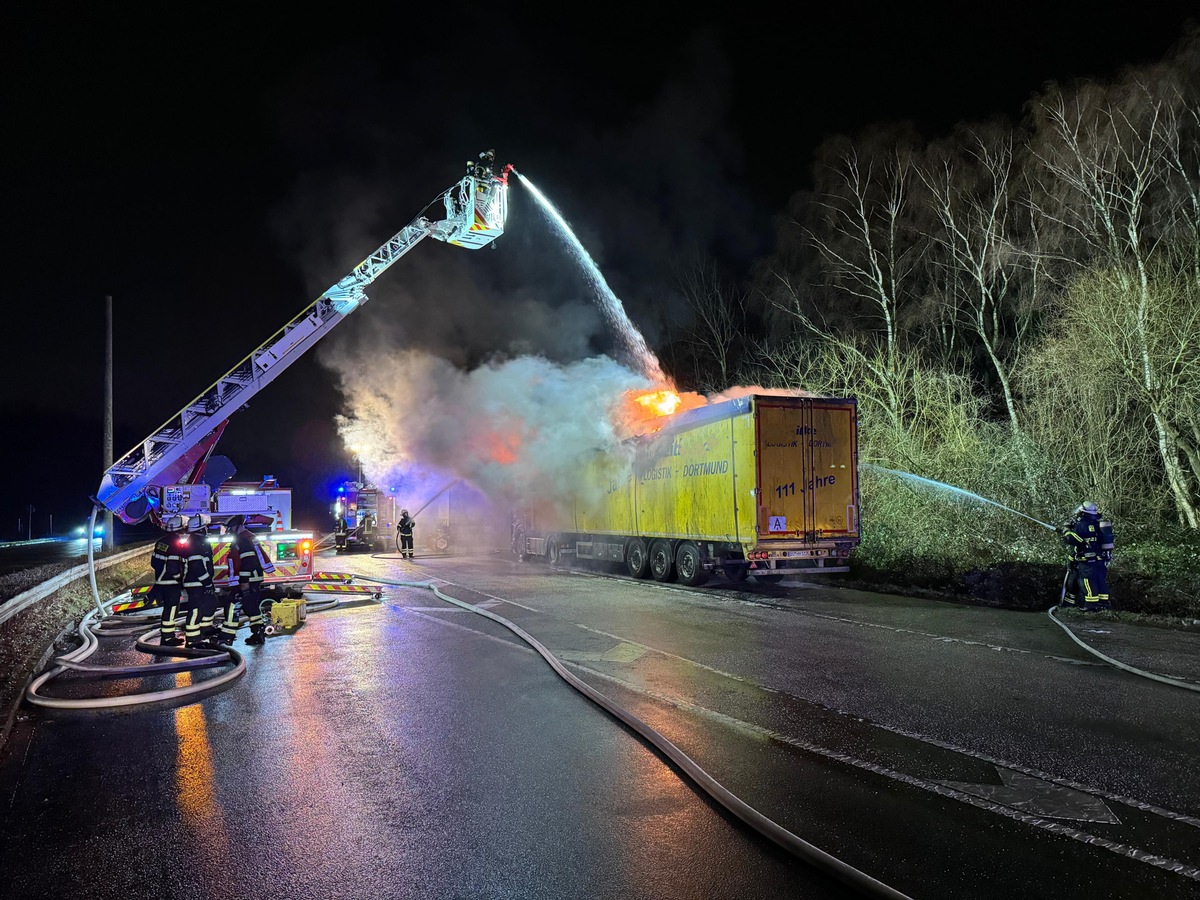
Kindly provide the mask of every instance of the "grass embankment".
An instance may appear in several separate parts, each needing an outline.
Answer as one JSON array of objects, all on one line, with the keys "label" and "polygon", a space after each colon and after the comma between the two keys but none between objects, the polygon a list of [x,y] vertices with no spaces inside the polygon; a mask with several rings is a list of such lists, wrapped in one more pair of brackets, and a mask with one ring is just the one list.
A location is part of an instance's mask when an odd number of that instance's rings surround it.
[{"label": "grass embankment", "polygon": [[[96,609],[87,574],[65,586],[56,593],[37,602],[0,625],[0,729],[3,729],[9,711],[46,650],[68,626],[79,622],[89,610]],[[97,572],[97,583],[101,599],[106,600],[147,579],[148,558],[141,555]],[[78,564],[78,562],[48,565],[0,577],[0,598],[7,600]],[[72,629],[55,649],[61,653],[76,645],[70,638],[75,634]]]},{"label": "grass embankment", "polygon": [[[1066,550],[1057,533],[993,507],[936,502],[922,503],[911,497],[904,503],[863,504],[863,542],[852,558],[850,580],[872,589],[1021,610],[1045,610],[1060,602],[1066,565]],[[1109,568],[1109,586],[1113,607],[1119,616],[1161,623],[1188,624],[1200,620],[1200,590],[1196,589],[1200,566],[1200,535],[1182,529],[1169,532],[1122,526],[1116,523],[1116,555]]]}]

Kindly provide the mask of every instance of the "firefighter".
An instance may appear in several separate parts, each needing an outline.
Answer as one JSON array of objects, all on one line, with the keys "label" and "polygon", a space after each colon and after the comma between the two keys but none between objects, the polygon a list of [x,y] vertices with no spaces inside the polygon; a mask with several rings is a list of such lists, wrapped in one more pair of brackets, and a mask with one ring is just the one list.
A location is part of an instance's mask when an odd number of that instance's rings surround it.
[{"label": "firefighter", "polygon": [[187,524],[187,542],[183,549],[185,556],[185,566],[184,587],[187,592],[190,610],[185,629],[186,646],[195,649],[214,649],[218,647],[213,639],[216,599],[213,582],[214,568],[212,549],[207,540],[207,530],[212,518],[203,512],[189,517]]},{"label": "firefighter", "polygon": [[185,641],[176,636],[185,570],[185,561],[181,553],[188,540],[180,534],[185,526],[182,516],[173,516],[164,523],[165,532],[156,543],[152,552],[151,565],[154,575],[153,595],[162,607],[160,626],[160,646],[181,646]]},{"label": "firefighter", "polygon": [[264,620],[261,608],[261,593],[262,583],[267,572],[266,565],[274,566],[268,561],[264,566],[264,557],[256,537],[246,524],[245,517],[238,515],[228,521],[226,528],[236,536],[229,556],[231,571],[237,578],[237,587],[231,586],[224,608],[224,620],[221,627],[223,644],[233,644],[241,621],[236,609],[239,599],[242,611],[248,616],[251,634],[246,640],[246,645],[260,645],[264,643]]},{"label": "firefighter", "polygon": [[346,549],[349,532],[349,525],[347,519],[343,516],[339,516],[334,534],[335,540],[335,550],[341,551]]},{"label": "firefighter", "polygon": [[409,514],[408,509],[402,509],[397,525],[397,534],[401,558],[413,559],[414,555],[414,533],[415,521]]},{"label": "firefighter", "polygon": [[478,161],[474,163],[469,173],[473,175],[479,183],[476,188],[481,191],[485,190],[492,177],[492,165],[494,164],[495,156],[494,150],[491,149],[480,152]]},{"label": "firefighter", "polygon": [[[371,514],[366,514],[364,517],[359,529],[359,539],[363,545],[372,550],[375,549],[377,538],[377,527],[375,517]],[[386,548],[385,544],[382,549]]]},{"label": "firefighter", "polygon": [[1078,507],[1072,518],[1059,528],[1068,552],[1068,562],[1063,599],[1068,604],[1088,610],[1110,609],[1110,601],[1107,579],[1108,562],[1112,559],[1114,544],[1112,523],[1107,516],[1103,516],[1094,502],[1086,501]]}]

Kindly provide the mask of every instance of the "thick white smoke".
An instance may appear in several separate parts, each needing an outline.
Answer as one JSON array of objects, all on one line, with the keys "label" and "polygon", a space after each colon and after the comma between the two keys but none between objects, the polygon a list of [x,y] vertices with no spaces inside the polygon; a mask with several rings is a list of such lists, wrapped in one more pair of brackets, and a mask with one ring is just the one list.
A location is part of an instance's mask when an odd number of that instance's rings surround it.
[{"label": "thick white smoke", "polygon": [[466,372],[443,359],[418,350],[407,350],[376,360],[365,368],[348,359],[328,359],[340,374],[349,415],[339,417],[338,425],[346,444],[358,454],[370,479],[382,484],[405,483],[431,496],[442,478],[461,478],[495,501],[512,503],[538,496],[569,497],[578,488],[581,463],[592,450],[615,448],[619,443],[620,407],[627,402],[626,392],[649,388],[644,378],[605,356],[562,365],[532,355],[490,363]]}]

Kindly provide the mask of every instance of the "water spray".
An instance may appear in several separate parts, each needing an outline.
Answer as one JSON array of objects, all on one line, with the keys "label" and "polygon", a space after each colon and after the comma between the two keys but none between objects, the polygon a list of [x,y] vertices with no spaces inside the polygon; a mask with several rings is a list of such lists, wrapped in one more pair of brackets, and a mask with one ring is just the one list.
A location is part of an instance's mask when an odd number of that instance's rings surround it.
[{"label": "water spray", "polygon": [[985,503],[993,505],[1022,517],[1052,531],[1057,531],[1056,527],[992,500],[964,489],[930,479],[868,463],[862,463],[863,467],[882,472],[901,478],[916,482],[922,485],[959,494],[966,497]]},{"label": "water spray", "polygon": [[459,483],[461,479],[455,479],[443,487],[438,491],[423,505],[412,515],[414,521],[418,515],[431,504],[442,495]]},{"label": "water spray", "polygon": [[514,167],[512,170],[540,204],[557,229],[558,234],[581,265],[600,303],[600,309],[607,322],[617,335],[627,353],[645,376],[653,385],[663,385],[668,383],[657,358],[647,345],[643,336],[627,317],[622,304],[611,289],[595,263],[562,215],[534,185]]}]

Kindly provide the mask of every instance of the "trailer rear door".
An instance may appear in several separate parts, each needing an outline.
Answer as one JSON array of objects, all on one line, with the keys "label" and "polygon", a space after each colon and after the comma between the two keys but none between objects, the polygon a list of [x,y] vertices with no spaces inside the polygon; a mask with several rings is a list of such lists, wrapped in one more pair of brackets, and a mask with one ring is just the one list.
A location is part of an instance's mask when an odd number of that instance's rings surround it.
[{"label": "trailer rear door", "polygon": [[759,517],[759,542],[777,539],[819,541],[825,538],[858,536],[857,485],[856,407],[853,401],[766,397],[756,398]]}]

